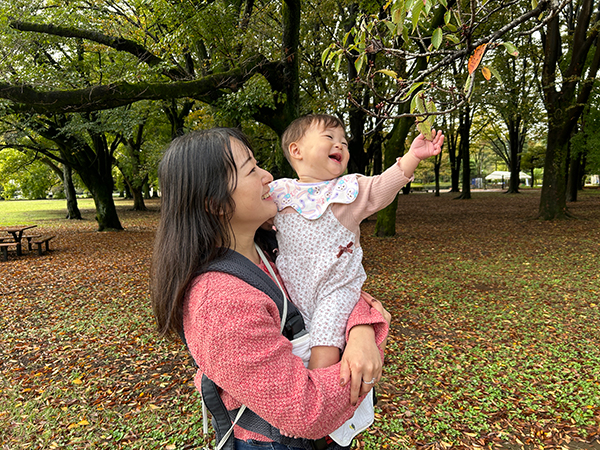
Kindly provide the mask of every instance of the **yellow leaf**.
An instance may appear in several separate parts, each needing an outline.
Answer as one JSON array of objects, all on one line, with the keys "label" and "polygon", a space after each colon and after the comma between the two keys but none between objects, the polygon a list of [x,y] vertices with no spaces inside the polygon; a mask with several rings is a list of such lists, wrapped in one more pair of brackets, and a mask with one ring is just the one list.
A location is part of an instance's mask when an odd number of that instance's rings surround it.
[{"label": "yellow leaf", "polygon": [[89,423],[86,419],[82,419],[79,423],[78,421],[78,425],[84,426],[89,425]]},{"label": "yellow leaf", "polygon": [[73,380],[73,383],[78,385],[82,384],[82,380],[79,378],[77,378]]},{"label": "yellow leaf", "polygon": [[481,70],[484,77],[488,82],[491,78],[491,72],[489,68],[485,66],[481,68]]}]

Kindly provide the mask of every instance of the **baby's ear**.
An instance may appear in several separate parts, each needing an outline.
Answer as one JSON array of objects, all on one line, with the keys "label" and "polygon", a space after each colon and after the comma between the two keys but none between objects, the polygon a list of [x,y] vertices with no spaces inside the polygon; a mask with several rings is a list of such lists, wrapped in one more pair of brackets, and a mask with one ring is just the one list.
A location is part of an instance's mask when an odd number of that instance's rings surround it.
[{"label": "baby's ear", "polygon": [[296,142],[292,142],[289,146],[289,149],[288,147],[290,157],[295,160],[302,160],[302,154],[300,148]]}]

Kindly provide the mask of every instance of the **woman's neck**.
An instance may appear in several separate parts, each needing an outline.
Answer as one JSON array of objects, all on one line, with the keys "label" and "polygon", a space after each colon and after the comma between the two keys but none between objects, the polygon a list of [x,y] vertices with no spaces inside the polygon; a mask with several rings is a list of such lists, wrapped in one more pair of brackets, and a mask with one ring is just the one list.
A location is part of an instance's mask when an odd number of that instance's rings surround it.
[{"label": "woman's neck", "polygon": [[231,249],[244,256],[254,263],[259,265],[260,261],[260,257],[255,247],[253,234],[251,237],[247,236],[236,236],[235,240],[232,243]]}]

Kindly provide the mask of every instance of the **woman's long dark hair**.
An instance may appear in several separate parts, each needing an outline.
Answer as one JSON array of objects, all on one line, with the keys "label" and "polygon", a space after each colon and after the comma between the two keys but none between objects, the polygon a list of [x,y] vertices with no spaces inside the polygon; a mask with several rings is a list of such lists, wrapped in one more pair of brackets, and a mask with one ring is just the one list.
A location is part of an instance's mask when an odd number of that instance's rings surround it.
[{"label": "woman's long dark hair", "polygon": [[158,171],[161,194],[161,216],[155,240],[151,272],[151,294],[153,311],[157,322],[158,331],[161,335],[174,337],[183,330],[183,305],[188,286],[194,276],[210,262],[221,255],[231,244],[232,235],[229,222],[236,206],[231,195],[237,183],[237,173],[231,146],[231,139],[237,140],[250,149],[248,139],[240,130],[229,128],[216,128],[208,130],[191,132],[172,141],[161,161]]}]

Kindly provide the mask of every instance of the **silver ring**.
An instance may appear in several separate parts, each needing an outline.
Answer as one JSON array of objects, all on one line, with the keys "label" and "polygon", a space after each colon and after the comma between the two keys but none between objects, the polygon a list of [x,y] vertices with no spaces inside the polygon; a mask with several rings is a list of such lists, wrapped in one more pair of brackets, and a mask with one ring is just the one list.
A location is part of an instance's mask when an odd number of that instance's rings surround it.
[{"label": "silver ring", "polygon": [[375,383],[376,379],[377,378],[374,378],[369,382],[363,380],[362,383],[369,385],[371,385]]}]

